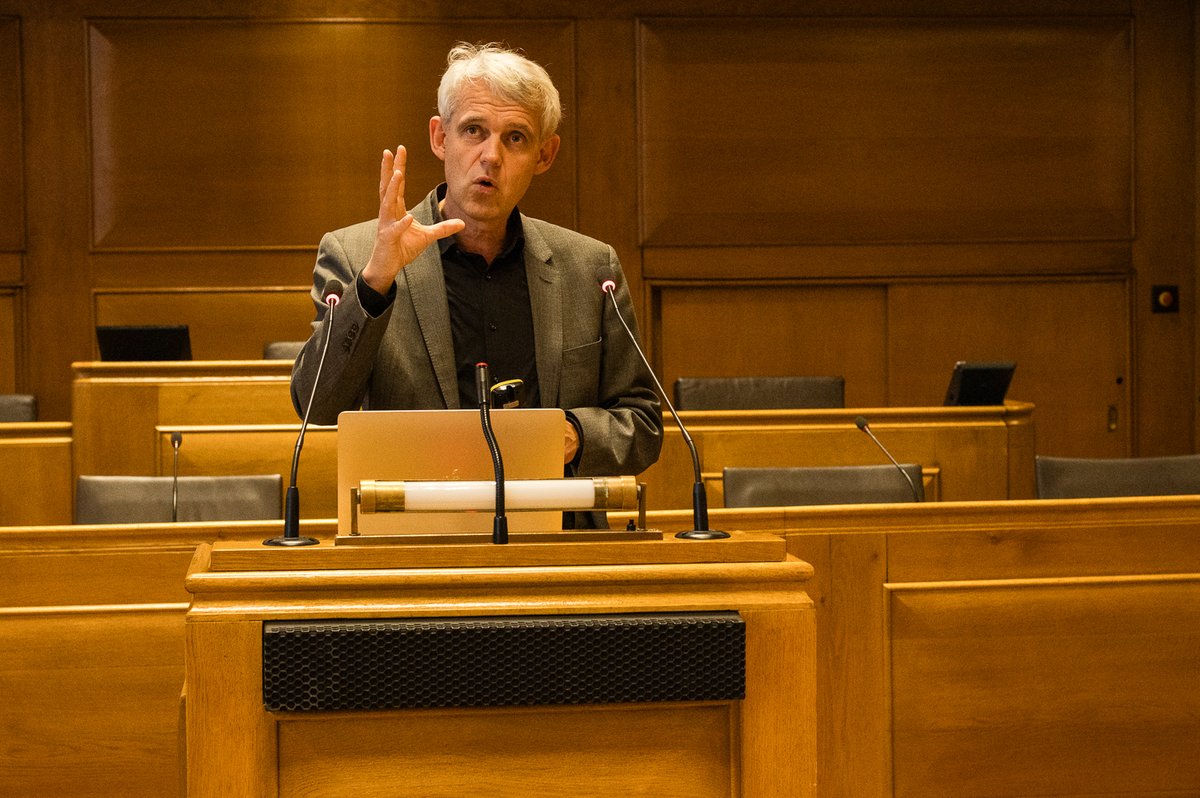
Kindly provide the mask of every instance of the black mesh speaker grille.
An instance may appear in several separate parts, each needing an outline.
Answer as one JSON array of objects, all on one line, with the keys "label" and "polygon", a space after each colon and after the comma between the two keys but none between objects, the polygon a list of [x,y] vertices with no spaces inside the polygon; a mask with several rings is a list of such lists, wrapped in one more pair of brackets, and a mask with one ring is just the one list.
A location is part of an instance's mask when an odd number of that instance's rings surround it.
[{"label": "black mesh speaker grille", "polygon": [[333,620],[263,623],[263,700],[268,711],[313,711],[723,700],[743,699],[745,690],[745,635],[743,621],[736,612],[370,620]]}]

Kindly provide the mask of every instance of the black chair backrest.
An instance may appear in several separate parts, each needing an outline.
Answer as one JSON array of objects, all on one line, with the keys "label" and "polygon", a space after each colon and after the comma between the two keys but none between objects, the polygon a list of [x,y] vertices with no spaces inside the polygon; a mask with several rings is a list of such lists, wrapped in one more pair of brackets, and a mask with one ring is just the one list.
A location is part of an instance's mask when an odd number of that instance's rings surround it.
[{"label": "black chair backrest", "polygon": [[33,422],[37,420],[37,410],[36,399],[33,395],[23,394],[0,394],[0,422]]},{"label": "black chair backrest", "polygon": [[727,410],[839,408],[845,407],[844,390],[844,378],[840,376],[785,376],[781,377],[681,377],[674,382],[674,397],[676,410]]},{"label": "black chair backrest", "polygon": [[281,359],[294,360],[303,348],[306,342],[304,341],[273,341],[264,345],[263,359]]},{"label": "black chair backrest", "polygon": [[[282,518],[282,476],[272,475],[184,476],[179,477],[177,512],[177,521],[218,521],[276,519]],[[85,476],[78,477],[76,490],[75,522],[81,524],[134,523],[159,523],[172,521],[172,477],[166,476]]]},{"label": "black chair backrest", "polygon": [[923,501],[924,495],[921,466],[917,464],[900,464],[912,481],[912,485],[893,465],[873,465],[820,467],[726,467],[723,473],[725,507],[783,506],[872,503],[893,503]]},{"label": "black chair backrest", "polygon": [[1134,458],[1073,458],[1038,456],[1035,461],[1038,497],[1046,499],[1089,498],[1135,496],[1200,494],[1200,455],[1180,455],[1178,456]]}]

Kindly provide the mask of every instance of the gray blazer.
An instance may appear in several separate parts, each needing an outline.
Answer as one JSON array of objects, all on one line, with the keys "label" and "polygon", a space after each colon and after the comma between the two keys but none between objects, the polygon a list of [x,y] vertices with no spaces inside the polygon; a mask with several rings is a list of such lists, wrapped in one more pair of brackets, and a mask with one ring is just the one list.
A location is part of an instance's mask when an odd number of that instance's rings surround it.
[{"label": "gray blazer", "polygon": [[[582,476],[638,474],[657,460],[662,441],[662,415],[654,384],[596,278],[597,266],[609,266],[618,284],[615,294],[623,316],[637,336],[638,330],[628,290],[616,253],[610,246],[567,229],[521,215],[526,245],[524,255],[533,315],[539,393],[543,406],[568,409],[582,430],[582,450],[576,473]],[[372,317],[362,308],[355,284],[372,251],[378,222],[374,220],[327,233],[322,239],[315,268],[312,295],[317,312],[312,334],[295,363],[291,384],[293,404],[302,417],[313,387],[324,336],[324,290],[332,279],[346,287],[335,314],[330,343],[310,415],[310,423],[334,424],[341,410],[359,409],[430,409],[459,407],[449,307],[438,245],[432,244],[398,274],[396,299],[380,317]],[[419,222],[432,224],[436,190],[411,212]]]}]

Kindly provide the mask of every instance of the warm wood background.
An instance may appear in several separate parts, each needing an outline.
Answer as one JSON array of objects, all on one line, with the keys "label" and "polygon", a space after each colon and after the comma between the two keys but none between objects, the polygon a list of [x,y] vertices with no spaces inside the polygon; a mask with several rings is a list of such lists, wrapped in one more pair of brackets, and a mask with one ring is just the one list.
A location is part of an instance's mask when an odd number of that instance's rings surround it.
[{"label": "warm wood background", "polygon": [[[1012,359],[1020,364],[1009,396],[1037,404],[1039,452],[1088,456],[1193,452],[1196,423],[1195,267],[1195,3],[1184,0],[813,0],[809,2],[616,0],[600,4],[542,0],[454,5],[428,1],[234,2],[227,0],[0,0],[0,389],[37,393],[44,420],[70,418],[70,362],[94,358],[94,323],[189,322],[197,359],[257,358],[266,340],[305,337],[312,310],[305,292],[321,232],[375,215],[378,153],[401,142],[411,147],[410,184],[431,188],[441,165],[427,150],[427,125],[445,52],[455,40],[505,40],[546,65],[564,94],[563,154],[524,204],[524,210],[614,243],[639,299],[643,332],[666,383],[681,375],[842,373],[850,406],[939,404],[956,359]],[[1182,313],[1152,314],[1152,286],[1179,286]]]}]

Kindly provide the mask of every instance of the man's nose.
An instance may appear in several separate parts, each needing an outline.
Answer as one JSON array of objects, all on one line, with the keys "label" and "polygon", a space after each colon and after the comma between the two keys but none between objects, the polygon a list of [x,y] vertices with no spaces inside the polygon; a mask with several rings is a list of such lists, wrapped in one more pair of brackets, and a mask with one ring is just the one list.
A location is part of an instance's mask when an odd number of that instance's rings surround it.
[{"label": "man's nose", "polygon": [[493,164],[497,164],[501,161],[502,153],[501,141],[499,135],[491,135],[485,139],[482,146],[481,159],[484,163]]}]

